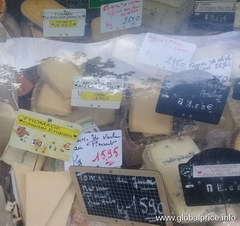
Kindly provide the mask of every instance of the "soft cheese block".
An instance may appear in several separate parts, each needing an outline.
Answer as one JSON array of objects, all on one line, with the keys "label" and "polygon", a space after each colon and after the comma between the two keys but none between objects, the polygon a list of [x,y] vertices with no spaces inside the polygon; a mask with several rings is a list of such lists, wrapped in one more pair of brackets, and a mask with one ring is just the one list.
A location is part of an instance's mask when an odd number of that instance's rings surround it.
[{"label": "soft cheese block", "polygon": [[21,163],[32,168],[32,169],[39,170],[41,169],[43,165],[45,160],[45,156],[39,155],[20,149],[15,148],[10,146],[6,146],[8,147],[5,149],[1,158],[1,160],[10,165],[12,165],[13,162],[16,162]]},{"label": "soft cheese block", "polygon": [[0,123],[1,121],[0,130],[0,156],[5,148],[10,138],[13,127],[16,117],[16,113],[11,105],[8,104],[3,102],[0,102]]},{"label": "soft cheese block", "polygon": [[132,85],[132,90],[130,107],[129,114],[129,128],[131,132],[139,132],[151,134],[162,134],[167,135],[171,134],[172,130],[172,116],[163,115],[155,112],[155,110],[160,92],[161,83],[154,82],[144,81],[142,82],[138,82]]},{"label": "soft cheese block", "polygon": [[17,187],[17,191],[20,204],[21,211],[24,222],[26,222],[26,177],[27,173],[31,172],[34,170],[30,167],[26,166],[26,165],[15,162],[13,162],[12,166],[16,182]]},{"label": "soft cheese block", "polygon": [[143,157],[146,168],[159,171],[162,175],[172,209],[174,210],[177,216],[186,215],[190,214],[192,217],[200,215],[225,215],[225,209],[224,205],[214,206],[206,206],[190,207],[186,206],[183,193],[182,186],[178,170],[178,165],[181,163],[185,163],[192,157],[200,152],[197,146],[189,136],[183,136],[158,142],[150,146],[148,146],[144,152]]},{"label": "soft cheese block", "polygon": [[22,3],[21,8],[21,10],[24,16],[25,16],[30,20],[36,24],[41,27],[43,26],[43,10],[46,9],[59,9],[66,8],[64,7],[55,1],[53,0],[26,0]]},{"label": "soft cheese block", "polygon": [[34,90],[34,92],[32,96],[32,109],[37,112],[44,114],[51,115],[68,116],[71,112],[71,100],[69,99],[67,100],[62,98],[50,88],[47,84],[43,83],[39,84],[38,83]]},{"label": "soft cheese block", "polygon": [[36,172],[28,173],[26,179],[26,226],[46,226],[50,219],[51,222],[51,217],[54,211],[55,211],[64,195],[69,188],[71,184],[71,178],[69,172],[47,172],[40,171]]},{"label": "soft cheese block", "polygon": [[61,98],[67,99],[71,98],[72,88],[73,78],[76,76],[81,76],[78,71],[76,66],[75,66],[70,62],[62,61],[54,59],[50,59],[43,62],[38,66],[38,73],[43,79],[55,92],[59,94]]}]

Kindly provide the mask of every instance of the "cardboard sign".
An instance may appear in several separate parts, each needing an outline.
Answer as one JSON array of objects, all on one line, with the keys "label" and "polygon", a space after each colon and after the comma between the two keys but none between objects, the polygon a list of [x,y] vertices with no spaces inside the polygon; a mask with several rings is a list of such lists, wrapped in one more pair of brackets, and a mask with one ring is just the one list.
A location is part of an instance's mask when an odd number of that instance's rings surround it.
[{"label": "cardboard sign", "polygon": [[111,167],[120,167],[122,164],[122,134],[121,130],[117,130],[113,131],[109,131],[89,133],[81,134],[78,140],[72,156],[72,158],[69,162],[65,162],[65,169],[68,169],[71,165],[78,166]]},{"label": "cardboard sign", "polygon": [[218,78],[222,83],[225,83],[229,81],[231,73],[232,67],[232,56],[228,54],[220,57],[211,58],[203,61],[199,61],[190,63],[189,68],[189,70],[201,70],[206,71],[212,74]]},{"label": "cardboard sign", "polygon": [[72,106],[90,107],[101,108],[112,109],[116,109],[120,108],[122,97],[123,84],[123,80],[116,79],[112,77],[97,78],[95,77],[90,76],[86,77],[75,77],[73,83],[72,95],[71,102]]},{"label": "cardboard sign", "polygon": [[114,169],[81,167],[71,167],[70,170],[80,204],[81,212],[86,218],[106,222],[110,224],[117,223],[128,226],[140,226],[159,225],[172,226],[172,222],[159,220],[163,215],[170,216],[168,204],[161,174],[155,171],[137,170]]},{"label": "cardboard sign", "polygon": [[159,35],[151,33],[147,33],[145,37],[139,53],[138,61],[142,63],[154,66],[166,70],[173,72],[179,72],[188,69],[189,64],[194,52],[195,52],[196,46],[195,44],[189,43]]},{"label": "cardboard sign", "polygon": [[17,116],[9,143],[10,146],[21,149],[38,154],[48,156],[54,158],[63,160],[68,161],[72,155],[72,152],[76,144],[78,138],[80,134],[80,126],[76,124],[57,119],[53,117],[44,115],[41,114],[20,109]]},{"label": "cardboard sign", "polygon": [[209,29],[225,31],[229,30],[233,30],[236,8],[236,0],[230,0],[226,1],[220,0],[195,0],[194,14],[190,20],[190,24],[193,26],[203,29]]},{"label": "cardboard sign", "polygon": [[43,13],[44,14],[43,19],[43,34],[45,37],[49,37],[74,36],[84,36],[85,27],[86,13],[86,9],[45,9]]},{"label": "cardboard sign", "polygon": [[143,0],[130,0],[126,1],[121,2],[104,5],[101,6],[101,32],[103,33],[108,32],[125,29],[140,26],[141,24],[142,18],[142,14]]},{"label": "cardboard sign", "polygon": [[156,112],[164,114],[171,115],[177,117],[185,118],[208,123],[214,124],[218,124],[221,118],[227,99],[231,87],[224,85],[213,75],[207,72],[199,70],[189,70],[172,75],[165,78],[160,94],[158,102],[156,109]]},{"label": "cardboard sign", "polygon": [[182,183],[186,205],[191,206],[213,205],[232,204],[240,203],[240,152],[232,149],[224,148],[214,148],[201,152],[193,157],[186,163],[179,165],[179,171]]},{"label": "cardboard sign", "polygon": [[99,0],[101,1],[97,0],[88,0],[89,6],[88,4],[89,9],[100,8],[101,6],[101,5],[113,3],[117,2],[121,2],[123,0]]}]

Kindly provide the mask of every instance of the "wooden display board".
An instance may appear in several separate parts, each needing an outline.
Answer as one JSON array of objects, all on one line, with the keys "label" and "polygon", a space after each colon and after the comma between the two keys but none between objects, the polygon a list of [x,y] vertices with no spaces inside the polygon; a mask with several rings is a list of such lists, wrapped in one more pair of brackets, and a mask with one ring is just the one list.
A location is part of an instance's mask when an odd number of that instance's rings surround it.
[{"label": "wooden display board", "polygon": [[81,211],[84,216],[92,220],[110,223],[117,223],[129,226],[142,226],[157,225],[172,226],[171,221],[163,222],[159,220],[159,217],[164,216],[170,216],[170,212],[161,174],[155,171],[139,170],[117,169],[82,167],[70,167],[70,171],[80,204]]}]

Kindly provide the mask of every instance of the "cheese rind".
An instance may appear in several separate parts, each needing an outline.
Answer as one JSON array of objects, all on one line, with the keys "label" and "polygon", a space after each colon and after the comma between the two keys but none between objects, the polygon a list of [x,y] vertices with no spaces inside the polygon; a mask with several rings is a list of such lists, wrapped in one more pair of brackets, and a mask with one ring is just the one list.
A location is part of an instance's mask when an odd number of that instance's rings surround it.
[{"label": "cheese rind", "polygon": [[139,132],[158,135],[162,134],[167,135],[171,134],[172,130],[172,116],[163,115],[155,112],[155,108],[156,108],[160,91],[161,84],[160,83],[144,81],[145,82],[141,82],[135,83],[132,87],[131,103],[129,113],[129,128],[131,132]]},{"label": "cheese rind", "polygon": [[71,98],[72,88],[73,79],[75,76],[79,76],[79,72],[75,66],[70,62],[59,61],[59,60],[54,59],[50,59],[43,62],[39,65],[38,66],[37,71],[38,69],[38,73],[43,79],[55,92],[59,94],[62,98],[67,99]]},{"label": "cheese rind", "polygon": [[41,82],[42,83],[37,84],[34,90],[34,92],[32,96],[32,107],[34,111],[44,114],[51,115],[68,116],[71,112],[71,103],[70,99],[67,100],[62,98],[49,87],[48,85]]}]

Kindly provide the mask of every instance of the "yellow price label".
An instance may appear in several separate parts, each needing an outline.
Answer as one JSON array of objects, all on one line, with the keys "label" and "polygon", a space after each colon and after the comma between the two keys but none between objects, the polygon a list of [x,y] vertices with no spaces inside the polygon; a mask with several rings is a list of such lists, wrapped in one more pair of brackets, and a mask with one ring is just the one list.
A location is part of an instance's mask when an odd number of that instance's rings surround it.
[{"label": "yellow price label", "polygon": [[117,102],[122,100],[122,94],[120,93],[109,93],[93,92],[82,92],[80,98],[81,100],[94,101],[110,101]]},{"label": "yellow price label", "polygon": [[78,25],[78,21],[76,20],[50,20],[49,23],[49,27],[56,27],[54,28],[61,27],[77,27]]},{"label": "yellow price label", "polygon": [[17,120],[17,124],[20,125],[24,126],[37,130],[59,136],[67,138],[75,141],[77,140],[80,133],[80,131],[76,130],[61,126],[58,125],[50,122],[37,119],[24,115],[18,115]]}]

